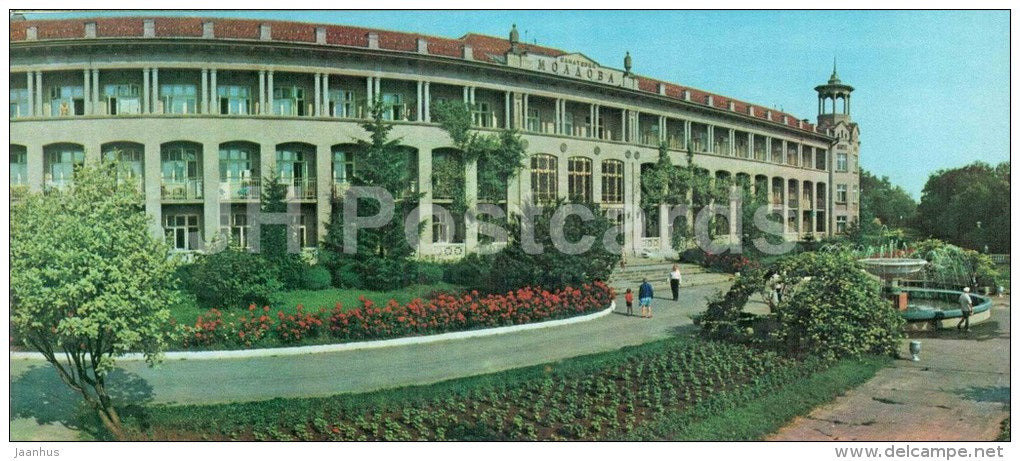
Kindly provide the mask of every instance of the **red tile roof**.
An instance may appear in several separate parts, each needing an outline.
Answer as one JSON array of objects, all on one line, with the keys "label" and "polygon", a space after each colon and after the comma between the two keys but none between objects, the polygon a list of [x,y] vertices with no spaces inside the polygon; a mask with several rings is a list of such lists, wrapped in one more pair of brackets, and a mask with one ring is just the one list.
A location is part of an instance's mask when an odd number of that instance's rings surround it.
[{"label": "red tile roof", "polygon": [[[315,42],[316,27],[326,28],[326,44],[367,48],[369,31],[378,34],[380,49],[407,52],[417,52],[417,38],[426,39],[428,54],[461,59],[463,46],[468,44],[473,50],[473,60],[501,64],[500,58],[512,49],[508,39],[470,33],[456,39],[350,26],[332,25],[318,26],[310,23],[261,20],[181,17],[159,17],[154,19],[156,37],[202,37],[204,22],[214,22],[214,38],[256,40],[260,38],[260,24],[271,25],[271,37],[273,41]],[[84,38],[86,22],[96,22],[97,38],[142,36],[145,17],[111,18],[23,21],[10,22],[10,41],[15,42],[27,40],[27,27],[37,26],[37,40]],[[730,100],[734,103],[733,112],[765,120],[767,109],[744,102],[700,90],[641,76],[636,76],[638,91],[659,94],[659,84],[665,85],[665,97],[684,100],[686,92],[690,94],[690,102],[708,106],[708,96],[712,96],[711,107],[728,111]],[[562,50],[520,42],[519,46],[522,51],[556,57],[569,54]],[[792,115],[773,110],[771,123],[784,124],[781,117],[788,115],[787,126],[800,128],[799,119]],[[805,123],[802,130],[816,132],[813,124]]]}]

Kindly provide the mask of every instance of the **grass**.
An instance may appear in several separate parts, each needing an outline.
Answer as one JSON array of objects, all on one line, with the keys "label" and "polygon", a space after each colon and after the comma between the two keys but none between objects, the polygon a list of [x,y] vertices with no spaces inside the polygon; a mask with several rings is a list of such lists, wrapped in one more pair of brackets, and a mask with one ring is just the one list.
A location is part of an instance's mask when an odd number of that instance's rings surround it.
[{"label": "grass", "polygon": [[892,359],[886,357],[867,357],[857,360],[844,360],[825,370],[799,379],[784,386],[778,391],[750,401],[743,405],[728,409],[692,424],[683,424],[685,420],[682,415],[672,412],[647,425],[634,434],[640,439],[742,441],[760,440],[777,431],[795,417],[806,414],[814,408],[831,401],[838,396],[870,379],[880,369],[886,366]]},{"label": "grass", "polygon": [[1008,417],[1002,421],[1000,425],[1000,433],[996,440],[997,441],[1011,441],[1011,437],[1010,434],[1011,430],[1010,423],[1010,418]]},{"label": "grass", "polygon": [[[404,305],[415,298],[425,297],[435,292],[455,292],[461,290],[460,286],[443,283],[430,285],[415,285],[400,290],[382,291],[372,291],[349,289],[297,290],[278,293],[280,301],[271,307],[273,314],[277,311],[282,311],[288,314],[296,312],[296,308],[299,304],[304,306],[306,311],[317,310],[321,307],[330,310],[339,302],[347,309],[360,306],[359,297],[364,296],[377,304],[386,304],[391,298]],[[171,316],[178,324],[187,325],[193,325],[198,317],[214,306],[201,306],[192,296],[188,296],[181,303],[171,308]]]}]

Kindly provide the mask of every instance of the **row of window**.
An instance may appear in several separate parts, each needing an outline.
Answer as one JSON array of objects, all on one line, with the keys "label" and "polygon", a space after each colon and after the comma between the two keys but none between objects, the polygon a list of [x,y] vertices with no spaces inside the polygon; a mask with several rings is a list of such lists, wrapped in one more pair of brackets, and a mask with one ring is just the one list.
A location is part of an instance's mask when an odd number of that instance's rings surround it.
[{"label": "row of window", "polygon": [[[173,249],[186,251],[201,249],[202,243],[201,219],[199,213],[174,213],[163,215],[163,228],[166,239]],[[251,229],[246,210],[231,210],[220,215],[220,232],[229,238],[231,244],[244,248],[252,248]],[[302,212],[299,216],[294,217],[291,225],[299,244],[303,248],[315,246],[315,216],[309,213]]]}]

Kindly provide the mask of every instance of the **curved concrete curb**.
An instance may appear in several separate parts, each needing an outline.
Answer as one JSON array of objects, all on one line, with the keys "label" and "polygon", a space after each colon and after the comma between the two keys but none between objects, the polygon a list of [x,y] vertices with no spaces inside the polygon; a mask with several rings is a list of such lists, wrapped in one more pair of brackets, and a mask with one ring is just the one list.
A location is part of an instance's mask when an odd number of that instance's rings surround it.
[{"label": "curved concrete curb", "polygon": [[[174,351],[164,353],[164,360],[205,360],[299,355],[343,351],[348,351],[430,343],[451,340],[498,335],[522,331],[561,326],[593,320],[608,315],[617,308],[614,300],[607,309],[595,313],[563,319],[493,328],[444,333],[440,334],[348,343],[244,350],[204,351]],[[45,360],[42,354],[37,352],[11,352],[9,358],[23,360]],[[141,353],[131,353],[115,358],[119,360],[139,361],[145,359]]]}]

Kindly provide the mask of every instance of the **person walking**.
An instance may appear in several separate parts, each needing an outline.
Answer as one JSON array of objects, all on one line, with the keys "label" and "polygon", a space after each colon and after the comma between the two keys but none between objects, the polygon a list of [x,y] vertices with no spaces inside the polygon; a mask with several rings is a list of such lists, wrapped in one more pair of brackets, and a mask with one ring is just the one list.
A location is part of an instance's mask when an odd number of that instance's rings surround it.
[{"label": "person walking", "polygon": [[959,330],[965,325],[965,331],[970,332],[969,319],[973,311],[973,302],[969,294],[970,288],[965,286],[958,300],[962,315],[960,320],[956,328]]},{"label": "person walking", "polygon": [[645,318],[652,318],[652,310],[651,303],[653,295],[653,291],[652,286],[648,283],[647,278],[645,278],[639,288],[639,302],[641,309],[641,316]]},{"label": "person walking", "polygon": [[624,299],[625,297],[626,309],[627,315],[633,315],[633,302],[634,296],[632,291],[629,287],[625,293]]},{"label": "person walking", "polygon": [[671,272],[669,278],[670,286],[672,291],[673,299],[675,302],[679,300],[679,290],[681,282],[681,273],[678,265],[674,264]]}]

